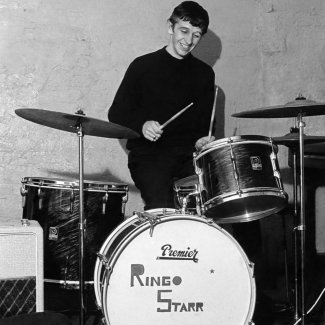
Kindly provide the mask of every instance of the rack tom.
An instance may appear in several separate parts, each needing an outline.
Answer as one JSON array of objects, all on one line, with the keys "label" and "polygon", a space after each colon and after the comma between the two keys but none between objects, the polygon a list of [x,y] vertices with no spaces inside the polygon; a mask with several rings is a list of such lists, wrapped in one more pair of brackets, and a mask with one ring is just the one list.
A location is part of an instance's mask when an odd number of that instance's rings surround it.
[{"label": "rack tom", "polygon": [[195,154],[194,161],[195,166],[198,177],[203,209],[206,215],[213,218],[219,223],[227,223],[244,222],[258,219],[278,212],[287,204],[287,195],[284,190],[277,158],[278,147],[273,143],[271,138],[255,135],[247,135],[245,136],[237,136],[218,140],[210,143],[203,147],[203,149]]}]

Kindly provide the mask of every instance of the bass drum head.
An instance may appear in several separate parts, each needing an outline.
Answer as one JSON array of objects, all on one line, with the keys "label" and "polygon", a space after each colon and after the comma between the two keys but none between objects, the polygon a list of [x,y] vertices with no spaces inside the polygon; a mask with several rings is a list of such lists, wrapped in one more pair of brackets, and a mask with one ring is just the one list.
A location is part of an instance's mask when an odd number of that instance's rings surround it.
[{"label": "bass drum head", "polygon": [[[102,281],[103,286],[102,297],[102,307],[107,323],[115,325],[144,324],[171,325],[193,325],[202,324],[206,325],[225,324],[229,325],[250,324],[255,304],[255,282],[253,276],[253,269],[242,249],[232,236],[214,223],[198,216],[175,214],[161,217],[159,222],[155,224],[151,235],[152,226],[150,222],[144,222],[126,236],[108,260],[111,271],[107,273]],[[134,224],[134,219],[128,221]]]}]

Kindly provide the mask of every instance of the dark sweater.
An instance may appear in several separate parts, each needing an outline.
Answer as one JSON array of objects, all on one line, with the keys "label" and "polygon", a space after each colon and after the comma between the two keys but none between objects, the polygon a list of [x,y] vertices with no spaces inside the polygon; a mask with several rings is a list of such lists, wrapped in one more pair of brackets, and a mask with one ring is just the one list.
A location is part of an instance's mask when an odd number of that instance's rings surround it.
[{"label": "dark sweater", "polygon": [[[135,59],[130,65],[127,70],[108,113],[109,121],[132,129],[141,134],[140,138],[128,140],[127,148],[131,150],[136,147],[152,148],[176,146],[184,146],[193,148],[197,139],[208,135],[211,115],[214,98],[214,72],[210,66],[191,55],[181,60],[174,58],[164,48],[155,52],[144,55]],[[152,142],[144,138],[142,134],[142,125],[149,120],[158,121],[161,125],[191,102],[195,104],[185,112],[165,127],[162,137],[156,142]]]}]

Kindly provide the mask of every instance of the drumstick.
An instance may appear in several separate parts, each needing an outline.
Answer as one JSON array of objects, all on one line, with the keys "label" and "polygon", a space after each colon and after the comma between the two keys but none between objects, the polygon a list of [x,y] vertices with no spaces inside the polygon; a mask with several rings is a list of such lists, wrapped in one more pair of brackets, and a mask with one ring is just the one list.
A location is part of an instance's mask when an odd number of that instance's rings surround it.
[{"label": "drumstick", "polygon": [[160,128],[161,129],[163,129],[165,127],[171,122],[184,112],[190,107],[193,105],[193,102],[192,102],[184,108],[173,116],[163,124]]},{"label": "drumstick", "polygon": [[212,135],[212,131],[213,123],[215,112],[216,102],[218,91],[218,86],[216,89],[215,96],[214,100],[212,113],[211,116],[210,125],[209,130],[208,141],[210,141]]}]

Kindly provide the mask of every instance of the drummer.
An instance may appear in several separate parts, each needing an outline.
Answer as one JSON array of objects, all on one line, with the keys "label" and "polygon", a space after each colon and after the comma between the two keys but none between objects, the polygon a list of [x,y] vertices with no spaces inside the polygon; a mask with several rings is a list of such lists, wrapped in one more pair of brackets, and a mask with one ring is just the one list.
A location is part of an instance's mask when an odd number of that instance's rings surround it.
[{"label": "drummer", "polygon": [[[144,210],[158,208],[174,208],[173,185],[176,180],[195,174],[193,163],[193,152],[215,138],[207,136],[210,122],[214,99],[215,77],[213,69],[208,65],[191,54],[207,31],[209,23],[209,17],[207,11],[195,1],[184,1],[174,9],[168,21],[169,41],[167,45],[154,52],[138,57],[130,64],[120,85],[108,113],[109,121],[131,128],[141,134],[140,138],[127,140],[127,149],[129,150],[128,165],[133,181],[140,192],[145,204]],[[188,107],[183,113],[177,115],[184,107]]]}]

